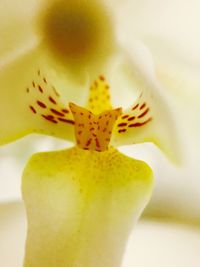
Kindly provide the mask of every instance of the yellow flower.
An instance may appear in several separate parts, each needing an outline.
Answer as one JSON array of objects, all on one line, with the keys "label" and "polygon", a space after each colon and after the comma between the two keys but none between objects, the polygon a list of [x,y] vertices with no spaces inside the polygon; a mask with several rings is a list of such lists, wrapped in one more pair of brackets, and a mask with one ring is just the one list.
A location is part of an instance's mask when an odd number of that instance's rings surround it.
[{"label": "yellow flower", "polygon": [[[30,133],[38,133],[55,136],[76,143],[71,149],[34,155],[29,162],[23,174],[22,191],[27,211],[28,231],[24,267],[36,266],[41,267],[49,266],[116,267],[120,265],[126,241],[133,224],[139,217],[150,197],[153,185],[151,169],[143,162],[126,157],[114,148],[126,144],[146,142],[154,142],[173,160],[177,159],[176,140],[171,145],[171,137],[175,137],[175,127],[159,88],[151,63],[144,69],[138,52],[134,60],[120,51],[116,52],[117,44],[114,40],[109,16],[105,15],[105,10],[99,1],[50,1],[44,5],[46,11],[36,20],[39,24],[41,41],[39,45],[3,67],[0,76],[0,99],[2,100],[0,108],[0,143],[5,144]],[[130,108],[112,107],[109,91],[111,85],[113,89],[117,83],[121,90],[112,94],[118,98],[124,95],[125,101],[130,103]],[[91,83],[88,100],[84,89]],[[130,91],[129,98],[123,91],[125,87]],[[100,75],[93,83],[92,80],[98,71]],[[145,50],[141,49],[143,59]],[[108,84],[104,75],[110,80]]]}]

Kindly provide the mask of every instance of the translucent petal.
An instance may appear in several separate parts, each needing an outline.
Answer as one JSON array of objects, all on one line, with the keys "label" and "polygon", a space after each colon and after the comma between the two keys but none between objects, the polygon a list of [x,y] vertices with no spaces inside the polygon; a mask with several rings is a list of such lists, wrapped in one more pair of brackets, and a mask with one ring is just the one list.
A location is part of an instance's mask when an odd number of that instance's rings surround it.
[{"label": "translucent petal", "polygon": [[[38,48],[29,52],[3,68],[0,73],[0,97],[1,101],[0,110],[0,143],[3,144],[11,141],[30,133],[40,133],[54,136],[69,140],[73,140],[74,136],[72,127],[73,123],[72,116],[68,108],[68,101],[72,99],[77,100],[81,94],[79,87],[73,84],[73,88],[68,88],[69,83],[62,83],[62,73],[60,74],[61,82],[58,82],[59,78],[55,75],[56,70],[46,66],[45,60],[43,57],[43,52]],[[64,104],[59,96],[57,85],[61,87],[61,92],[65,90],[64,95],[70,97]]]},{"label": "translucent petal", "polygon": [[35,266],[42,267],[65,266],[75,267],[79,266],[84,267],[119,267],[121,262],[126,242],[132,228],[148,201],[152,190],[152,171],[144,162],[135,160],[127,157],[113,149],[108,150],[104,152],[87,151],[77,148],[71,148],[73,149],[49,153],[43,153],[33,156],[25,170],[23,177],[23,184],[22,188],[28,217],[28,235],[26,245],[25,267]]},{"label": "translucent petal", "polygon": [[[147,63],[143,65],[145,59],[144,54],[142,57],[138,56],[134,56],[134,52],[129,54],[129,59],[122,58],[116,70],[116,75],[123,85],[123,88],[128,87],[131,92],[131,90],[137,92],[137,97],[132,96],[132,103],[128,109],[124,111],[122,116],[118,120],[115,126],[112,137],[111,144],[115,146],[146,142],[153,142],[167,154],[171,160],[178,162],[180,159],[179,143],[177,139],[176,125],[170,105],[166,95],[162,93],[162,88],[158,82],[154,73],[153,64],[148,63],[148,57],[147,59]],[[130,98],[128,98],[126,102],[130,102]]]}]

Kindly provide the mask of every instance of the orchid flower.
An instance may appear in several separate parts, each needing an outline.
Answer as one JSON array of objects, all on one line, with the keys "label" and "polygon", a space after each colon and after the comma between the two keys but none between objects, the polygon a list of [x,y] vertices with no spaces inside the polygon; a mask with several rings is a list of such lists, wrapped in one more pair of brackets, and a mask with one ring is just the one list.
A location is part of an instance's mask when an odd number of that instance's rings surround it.
[{"label": "orchid flower", "polygon": [[[150,197],[153,185],[152,171],[146,163],[127,157],[117,150],[118,146],[146,142],[153,142],[159,147],[174,161],[177,157],[176,140],[172,150],[171,137],[175,138],[175,127],[168,106],[165,102],[149,58],[147,68],[143,67],[145,49],[141,50],[143,61],[138,55],[129,55],[117,46],[117,42],[113,37],[111,24],[103,6],[97,1],[88,1],[86,7],[78,2],[51,1],[38,20],[42,32],[41,43],[35,48],[20,56],[2,68],[0,75],[0,98],[2,102],[0,108],[0,143],[5,144],[31,133],[37,133],[54,136],[75,143],[71,149],[35,154],[26,165],[22,181],[22,192],[27,212],[28,228],[24,266],[28,267],[35,266],[47,267],[60,266],[92,266],[116,267],[120,266],[126,242],[133,225],[139,217]],[[131,96],[124,95],[126,102],[131,102],[129,107],[113,106],[109,90],[113,88],[113,97],[121,93],[112,87],[117,82],[122,94],[124,87],[129,87]],[[80,16],[84,24],[78,27],[78,35],[74,36],[73,27],[77,35],[77,20],[73,16]],[[63,34],[65,23],[70,26],[69,36]],[[92,81],[98,72],[98,78]]]}]

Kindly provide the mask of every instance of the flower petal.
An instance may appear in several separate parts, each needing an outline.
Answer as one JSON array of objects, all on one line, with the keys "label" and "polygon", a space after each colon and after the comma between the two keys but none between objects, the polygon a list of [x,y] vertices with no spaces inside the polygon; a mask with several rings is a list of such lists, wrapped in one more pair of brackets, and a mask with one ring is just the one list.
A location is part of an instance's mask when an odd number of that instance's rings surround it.
[{"label": "flower petal", "polygon": [[153,64],[148,63],[148,57],[146,66],[142,64],[145,58],[144,55],[136,57],[132,51],[127,61],[124,57],[119,64],[117,72],[115,75],[124,82],[124,87],[128,87],[133,89],[136,88],[137,95],[137,99],[134,97],[131,105],[118,120],[114,129],[111,144],[115,146],[146,142],[153,142],[165,152],[173,161],[178,162],[180,159],[179,143],[177,140],[176,124],[173,119],[173,114],[167,96],[163,94],[162,89],[156,78],[153,67]]},{"label": "flower petal", "polygon": [[55,266],[110,267],[119,267],[121,263],[122,257],[127,239],[133,225],[137,220],[148,201],[152,190],[152,171],[144,162],[131,159],[115,150],[111,149],[104,152],[87,151],[77,148],[49,153],[43,153],[33,156],[25,170],[23,177],[23,184],[22,188],[28,217],[28,234],[26,246],[25,266],[51,267]]},{"label": "flower petal", "polygon": [[2,0],[0,3],[0,15],[1,19],[0,28],[1,35],[0,50],[0,62],[3,61],[17,50],[23,47],[28,43],[33,41],[35,39],[35,35],[33,31],[32,22],[37,8],[39,3],[34,0],[28,0],[30,1],[22,0],[18,0],[14,1],[10,0]]},{"label": "flower petal", "polygon": [[[64,105],[60,99],[59,94],[52,81],[56,84],[61,85],[55,78],[55,70],[52,69],[46,66],[42,52],[39,48],[28,52],[26,55],[19,58],[14,62],[3,68],[0,73],[0,97],[1,101],[0,110],[0,143],[3,144],[11,141],[30,133],[39,133],[46,134],[70,140],[73,140],[74,134],[72,115],[67,106],[67,102]],[[79,94],[78,86],[73,90],[67,90],[69,95],[76,95],[76,99]]]}]

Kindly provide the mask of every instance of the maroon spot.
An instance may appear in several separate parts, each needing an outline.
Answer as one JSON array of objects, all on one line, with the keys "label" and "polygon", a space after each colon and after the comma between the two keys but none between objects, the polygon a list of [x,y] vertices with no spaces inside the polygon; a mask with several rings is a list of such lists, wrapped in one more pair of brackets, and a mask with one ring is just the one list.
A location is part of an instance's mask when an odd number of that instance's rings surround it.
[{"label": "maroon spot", "polygon": [[65,119],[61,118],[58,118],[59,121],[63,122],[73,125],[76,123],[72,120]]},{"label": "maroon spot", "polygon": [[96,145],[97,146],[95,147],[100,148],[100,144],[98,138],[95,139]]},{"label": "maroon spot", "polygon": [[120,133],[126,132],[126,130],[128,129],[121,129],[117,131]]},{"label": "maroon spot", "polygon": [[140,108],[141,111],[145,106],[146,108],[146,103],[143,103]]},{"label": "maroon spot", "polygon": [[66,116],[64,114],[52,108],[52,109],[49,110],[56,115],[63,117]]},{"label": "maroon spot", "polygon": [[140,123],[139,122],[137,123],[131,124],[127,127],[140,127],[146,124],[152,120],[152,118],[150,118],[144,122]]},{"label": "maroon spot", "polygon": [[122,123],[118,124],[118,127],[122,127],[127,126],[127,123]]},{"label": "maroon spot", "polygon": [[69,114],[69,110],[65,109],[62,109],[62,112],[67,114],[68,112]]},{"label": "maroon spot", "polygon": [[48,121],[56,124],[57,123],[58,123],[54,118],[53,119],[51,115],[42,115],[42,117]]},{"label": "maroon spot", "polygon": [[124,115],[123,114],[122,119],[125,119],[129,117],[129,115]]},{"label": "maroon spot", "polygon": [[38,88],[41,93],[43,93],[43,90],[41,86],[39,85],[38,84]]},{"label": "maroon spot", "polygon": [[29,106],[29,107],[34,114],[38,113],[37,112],[33,106]]},{"label": "maroon spot", "polygon": [[138,116],[138,118],[142,118],[143,117],[149,112],[149,108],[147,108],[143,113]]},{"label": "maroon spot", "polygon": [[35,83],[36,82],[32,81],[32,85],[35,89]]},{"label": "maroon spot", "polygon": [[46,108],[46,106],[43,102],[39,101],[37,101],[37,104],[42,108]]},{"label": "maroon spot", "polygon": [[86,146],[87,148],[91,143],[92,139],[91,138],[87,141]]},{"label": "maroon spot", "polygon": [[105,81],[105,77],[102,75],[100,75],[99,78],[101,81]]},{"label": "maroon spot", "polygon": [[131,121],[135,119],[135,116],[131,116],[133,117],[128,118],[128,121]]},{"label": "maroon spot", "polygon": [[47,85],[47,81],[45,77],[43,79],[44,83],[46,83]]},{"label": "maroon spot", "polygon": [[57,103],[54,99],[53,97],[49,96],[49,98],[50,102],[51,102],[56,105]]},{"label": "maroon spot", "polygon": [[136,104],[132,109],[133,110],[137,109],[139,105],[140,104]]}]

